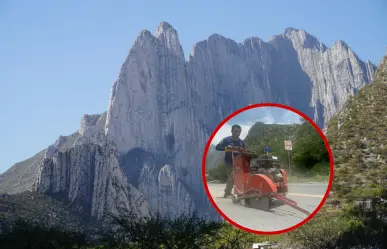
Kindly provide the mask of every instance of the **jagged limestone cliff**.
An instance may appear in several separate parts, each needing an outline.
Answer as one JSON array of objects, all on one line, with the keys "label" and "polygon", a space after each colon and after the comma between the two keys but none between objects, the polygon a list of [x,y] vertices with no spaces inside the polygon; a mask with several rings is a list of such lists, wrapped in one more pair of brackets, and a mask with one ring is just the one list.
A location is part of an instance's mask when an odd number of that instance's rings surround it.
[{"label": "jagged limestone cliff", "polygon": [[74,204],[83,214],[90,215],[99,219],[105,215],[106,211],[116,214],[123,210],[131,210],[136,214],[140,216],[150,214],[149,206],[143,195],[128,182],[120,166],[115,146],[109,142],[104,142],[100,145],[92,144],[86,144],[78,145],[64,152],[53,152],[53,157],[46,157],[40,164],[38,176],[35,183],[34,189],[38,194],[42,194],[58,196]]},{"label": "jagged limestone cliff", "polygon": [[[41,193],[52,194],[59,190],[64,191],[70,200],[87,201],[91,214],[98,215],[103,208],[117,208],[117,201],[128,207],[137,201],[120,190],[129,188],[141,193],[148,203],[151,212],[160,211],[165,214],[177,214],[185,212],[199,211],[203,214],[213,216],[214,212],[205,194],[201,177],[201,157],[209,135],[222,119],[236,110],[249,104],[270,101],[289,105],[305,113],[322,127],[333,114],[339,110],[348,98],[371,81],[375,68],[371,63],[361,61],[345,43],[340,41],[329,48],[304,31],[290,28],[283,34],[272,38],[267,42],[254,37],[239,43],[216,34],[195,45],[189,58],[186,62],[177,32],[170,24],[163,22],[157,28],[154,36],[148,31],[140,32],[122,66],[119,76],[112,89],[107,112],[100,115],[85,115],[81,123],[81,128],[74,136],[70,146],[63,150],[55,144],[29,161],[12,167],[0,180],[0,190],[14,193],[30,189],[34,179],[38,178],[36,187]],[[107,182],[113,172],[119,175],[112,189]],[[112,144],[111,153],[100,152],[108,142]],[[107,196],[112,199],[99,201]],[[62,179],[74,179],[66,183]],[[83,209],[86,204],[79,204]]]}]

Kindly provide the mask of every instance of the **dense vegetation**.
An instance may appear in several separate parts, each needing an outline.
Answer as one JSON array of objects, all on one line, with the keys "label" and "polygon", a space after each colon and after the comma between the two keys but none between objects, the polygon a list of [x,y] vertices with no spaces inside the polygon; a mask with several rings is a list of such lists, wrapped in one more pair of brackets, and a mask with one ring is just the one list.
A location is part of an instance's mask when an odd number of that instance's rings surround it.
[{"label": "dense vegetation", "polygon": [[20,220],[42,224],[49,227],[65,227],[74,231],[78,231],[86,229],[85,225],[90,223],[90,219],[84,220],[78,212],[72,210],[71,207],[67,207],[63,202],[58,201],[46,196],[38,195],[33,192],[28,191],[20,194],[12,195],[0,194],[0,231],[8,228],[11,224],[16,223]]},{"label": "dense vegetation", "polygon": [[43,224],[39,224],[23,219],[19,219],[13,224],[12,228],[7,229],[3,229],[0,235],[0,244],[1,248],[38,248],[42,249],[55,248],[67,248],[112,249],[116,248],[125,249],[155,248],[164,249],[192,249],[196,248],[211,249],[243,249],[251,247],[252,243],[266,241],[270,238],[263,236],[258,236],[236,229],[229,224],[224,222],[218,222],[208,221],[198,217],[194,214],[190,215],[181,216],[174,219],[163,219],[158,216],[149,218],[137,219],[130,212],[115,216],[111,216],[107,224],[109,228],[105,228],[100,230],[97,237],[90,241],[85,234],[79,232],[69,231],[59,227],[52,227],[48,228]]},{"label": "dense vegetation", "polygon": [[378,69],[373,83],[361,89],[356,96],[351,98],[341,112],[331,119],[328,129],[327,137],[332,148],[335,161],[335,175],[333,189],[335,193],[334,197],[344,205],[346,200],[361,197],[379,197],[383,196],[386,190],[387,170],[387,149],[386,145],[387,131],[386,127],[387,119],[387,62],[385,57],[384,61]]},{"label": "dense vegetation", "polygon": [[[285,125],[275,124],[265,124],[261,122],[257,122],[250,129],[245,139],[246,144],[249,150],[255,151],[258,155],[263,155],[265,146],[270,147],[270,154],[278,156],[281,161],[282,166],[289,171],[289,154],[291,163],[291,174],[299,176],[310,177],[321,176],[321,179],[327,179],[329,175],[329,156],[323,140],[319,134],[315,129],[308,121],[301,119],[300,124]],[[226,174],[222,160],[215,169],[210,167],[207,171],[210,176],[210,180],[216,179],[224,182],[226,179]],[[284,147],[284,140],[291,140],[293,144],[293,150],[288,154]]]},{"label": "dense vegetation", "polygon": [[254,243],[268,241],[277,242],[280,248],[321,249],[360,248],[370,248],[364,246],[378,246],[378,248],[386,248],[387,244],[387,222],[383,221],[387,219],[387,204],[378,203],[372,211],[352,207],[339,214],[322,213],[302,227],[287,234],[272,236],[261,236],[245,232],[236,228],[225,222],[216,222],[204,220],[194,214],[182,216],[172,219],[163,219],[157,216],[155,217],[138,219],[129,213],[124,213],[118,216],[111,216],[107,224],[111,228],[105,228],[100,230],[97,237],[91,240],[83,233],[66,230],[60,227],[52,227],[48,228],[43,224],[37,224],[19,218],[11,228],[2,230],[0,234],[0,248],[39,248],[43,249],[60,248],[105,249],[109,248],[132,249],[148,248],[167,249],[245,249],[250,247]]},{"label": "dense vegetation", "polygon": [[366,209],[361,207],[357,207],[352,204],[343,209],[338,212],[332,212],[326,207],[313,219],[300,228],[287,234],[281,241],[284,245],[292,246],[293,248],[308,249],[314,249],[369,248],[387,248],[387,237],[385,236],[387,232],[387,214],[386,212],[387,204],[380,202],[375,204],[373,209]]}]

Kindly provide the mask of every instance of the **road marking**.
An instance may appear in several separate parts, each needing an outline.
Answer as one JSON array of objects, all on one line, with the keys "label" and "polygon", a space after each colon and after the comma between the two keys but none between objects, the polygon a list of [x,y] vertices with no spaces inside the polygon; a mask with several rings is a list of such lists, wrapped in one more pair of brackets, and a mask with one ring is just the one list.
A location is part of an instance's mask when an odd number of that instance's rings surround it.
[{"label": "road marking", "polygon": [[289,193],[286,195],[295,196],[300,196],[309,197],[322,198],[325,196],[323,195],[319,195],[307,194],[293,193]]},{"label": "road marking", "polygon": [[[292,193],[288,193],[287,196],[296,196],[311,197],[318,198],[322,198],[325,196],[323,195],[318,195],[308,194]],[[224,192],[219,192],[219,194],[224,194]]]}]

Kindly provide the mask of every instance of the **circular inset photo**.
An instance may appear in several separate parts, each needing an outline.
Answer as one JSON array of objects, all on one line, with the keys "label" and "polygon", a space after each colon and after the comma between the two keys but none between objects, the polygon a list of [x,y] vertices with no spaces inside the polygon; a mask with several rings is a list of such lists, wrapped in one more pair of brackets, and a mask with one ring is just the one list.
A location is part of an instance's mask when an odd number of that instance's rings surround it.
[{"label": "circular inset photo", "polygon": [[312,120],[302,113],[287,106],[276,104],[259,104],[246,107],[230,115],[214,131],[207,144],[203,157],[202,170],[204,183],[207,194],[215,208],[230,223],[237,227],[246,231],[258,234],[277,234],[290,231],[304,224],[316,214],[323,205],[330,192],[333,176],[333,159],[329,145],[324,135],[320,129]]}]

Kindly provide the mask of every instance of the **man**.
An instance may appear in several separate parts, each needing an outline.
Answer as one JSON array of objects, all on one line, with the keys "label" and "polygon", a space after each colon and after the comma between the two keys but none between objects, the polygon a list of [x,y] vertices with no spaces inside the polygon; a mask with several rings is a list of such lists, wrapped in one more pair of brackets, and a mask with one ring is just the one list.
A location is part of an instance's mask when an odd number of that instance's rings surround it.
[{"label": "man", "polygon": [[[238,125],[233,125],[231,130],[232,136],[227,137],[222,140],[217,144],[216,149],[216,150],[220,151],[239,149],[245,149],[245,145],[243,141],[239,138],[242,130],[240,126]],[[224,199],[225,198],[233,194],[231,192],[234,184],[233,171],[233,164],[232,157],[233,157],[232,153],[234,153],[234,156],[239,154],[238,152],[234,152],[226,151],[224,159],[225,167],[227,174],[227,181],[224,195]]]}]

